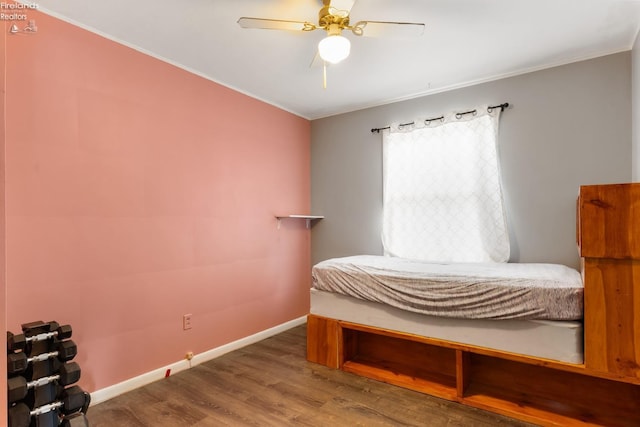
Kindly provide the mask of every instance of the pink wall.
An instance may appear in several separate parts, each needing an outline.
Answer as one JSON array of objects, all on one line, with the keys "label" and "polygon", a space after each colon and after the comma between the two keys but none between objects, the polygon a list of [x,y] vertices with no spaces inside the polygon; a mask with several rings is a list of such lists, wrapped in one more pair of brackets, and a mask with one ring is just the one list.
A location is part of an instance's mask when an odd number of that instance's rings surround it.
[{"label": "pink wall", "polygon": [[[303,223],[286,222],[278,231],[274,214],[307,213],[310,208],[310,125],[308,121],[53,18],[36,13],[38,34],[7,37],[6,238],[7,266],[7,327],[18,331],[21,323],[40,319],[72,324],[80,353],[77,358],[83,370],[82,387],[94,391],[182,359],[187,351],[202,352],[307,314],[310,265],[309,233]],[[182,314],[193,313],[193,330],[182,331]]]},{"label": "pink wall", "polygon": [[[5,179],[5,88],[3,83],[0,89],[2,96],[0,100],[0,307],[6,307],[6,285],[5,274],[6,273],[5,254]],[[5,71],[6,37],[9,25],[5,22],[0,25],[0,82],[5,82]],[[7,407],[4,403],[7,399],[7,391],[4,387],[0,387],[0,420],[7,420]],[[6,309],[0,315],[0,330],[6,330]],[[7,372],[3,369],[0,369],[0,384],[5,384]],[[0,366],[5,366],[6,362],[6,354],[0,350]]]}]

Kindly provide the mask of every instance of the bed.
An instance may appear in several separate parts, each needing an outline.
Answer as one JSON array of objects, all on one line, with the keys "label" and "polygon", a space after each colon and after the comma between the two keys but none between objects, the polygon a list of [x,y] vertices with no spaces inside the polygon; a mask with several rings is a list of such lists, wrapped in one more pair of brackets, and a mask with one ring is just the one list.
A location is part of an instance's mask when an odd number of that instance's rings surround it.
[{"label": "bed", "polygon": [[307,360],[319,364],[542,425],[583,425],[640,426],[640,294],[637,279],[640,274],[640,207],[640,183],[581,187],[578,202],[577,240],[582,261],[581,272],[558,265],[503,265],[431,264],[387,257],[361,256],[332,259],[316,264],[312,270],[311,306],[307,324]]},{"label": "bed", "polygon": [[549,264],[498,264],[492,263],[438,264],[381,256],[362,255],[325,260],[312,268],[311,313],[315,315],[446,340],[573,363],[583,363],[583,330],[581,321],[583,309],[583,286],[579,272],[566,266]]}]

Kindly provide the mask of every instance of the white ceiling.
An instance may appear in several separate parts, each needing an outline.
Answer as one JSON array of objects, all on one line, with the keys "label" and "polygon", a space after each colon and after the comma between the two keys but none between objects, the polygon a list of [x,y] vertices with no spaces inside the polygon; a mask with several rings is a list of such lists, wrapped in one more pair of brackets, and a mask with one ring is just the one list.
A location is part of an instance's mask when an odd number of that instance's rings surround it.
[{"label": "white ceiling", "polygon": [[[314,119],[446,90],[471,84],[631,49],[640,26],[640,0],[358,0],[351,10],[351,23],[362,20],[420,22],[427,24],[424,35],[418,39],[406,40],[360,37],[347,33],[352,42],[351,56],[343,62],[328,69],[328,88],[322,88],[322,67],[310,67],[319,40],[324,37],[323,31],[305,32],[241,29],[236,22],[243,16],[316,22],[322,0],[38,0],[39,10],[90,30],[308,119]],[[47,29],[38,24],[38,33],[46,33]]]}]

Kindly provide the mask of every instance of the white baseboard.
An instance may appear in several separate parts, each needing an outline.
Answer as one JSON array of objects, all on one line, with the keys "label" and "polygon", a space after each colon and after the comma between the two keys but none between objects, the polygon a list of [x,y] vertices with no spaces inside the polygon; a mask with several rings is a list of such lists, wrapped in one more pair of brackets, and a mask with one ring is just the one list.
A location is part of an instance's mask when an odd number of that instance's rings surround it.
[{"label": "white baseboard", "polygon": [[91,406],[108,400],[127,392],[159,380],[166,377],[168,371],[172,375],[221,356],[227,353],[257,342],[275,335],[302,324],[306,323],[307,317],[304,316],[241,339],[207,351],[197,354],[190,361],[185,359],[154,370],[138,376],[96,391],[91,393]]}]

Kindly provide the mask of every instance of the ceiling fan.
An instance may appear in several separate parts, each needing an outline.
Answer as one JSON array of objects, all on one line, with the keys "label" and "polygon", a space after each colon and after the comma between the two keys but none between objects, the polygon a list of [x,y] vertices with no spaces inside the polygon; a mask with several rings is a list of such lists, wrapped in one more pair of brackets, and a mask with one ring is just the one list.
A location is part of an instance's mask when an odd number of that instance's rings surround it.
[{"label": "ceiling fan", "polygon": [[309,32],[321,29],[326,31],[327,36],[318,43],[318,54],[325,63],[336,64],[348,57],[350,50],[350,40],[341,35],[343,30],[350,30],[355,36],[378,37],[399,37],[403,38],[423,35],[425,25],[421,23],[370,21],[358,21],[354,25],[350,25],[350,10],[356,0],[333,0],[333,4],[340,4],[336,7],[332,6],[332,0],[323,0],[323,5],[318,14],[318,20],[317,24],[307,21],[298,21],[244,17],[239,18],[238,23],[242,28],[259,29],[269,29],[299,31]]}]

